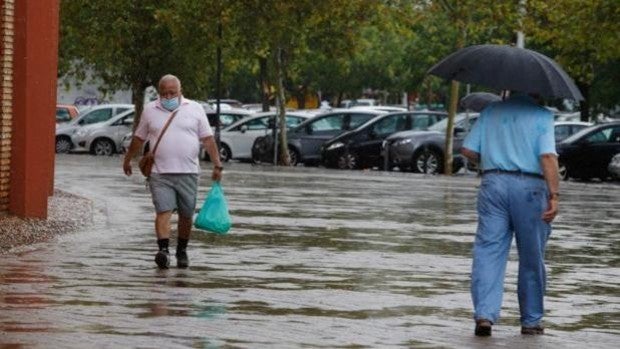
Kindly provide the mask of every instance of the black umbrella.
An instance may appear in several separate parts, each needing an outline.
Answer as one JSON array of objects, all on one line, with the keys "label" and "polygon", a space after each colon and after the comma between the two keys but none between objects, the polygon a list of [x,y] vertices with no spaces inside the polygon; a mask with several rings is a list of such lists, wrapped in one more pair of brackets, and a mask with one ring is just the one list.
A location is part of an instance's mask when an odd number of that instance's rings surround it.
[{"label": "black umbrella", "polygon": [[475,92],[467,95],[460,100],[460,105],[462,108],[471,110],[477,112],[481,112],[488,104],[493,102],[500,101],[501,97],[497,95],[492,93],[482,92]]},{"label": "black umbrella", "polygon": [[500,90],[512,90],[529,93],[535,93],[544,97],[557,98],[570,98],[578,101],[584,99],[581,93],[570,77],[555,61],[548,57],[532,50],[502,45],[476,45],[461,49],[445,58],[430,69],[428,73],[450,80],[481,85]]}]

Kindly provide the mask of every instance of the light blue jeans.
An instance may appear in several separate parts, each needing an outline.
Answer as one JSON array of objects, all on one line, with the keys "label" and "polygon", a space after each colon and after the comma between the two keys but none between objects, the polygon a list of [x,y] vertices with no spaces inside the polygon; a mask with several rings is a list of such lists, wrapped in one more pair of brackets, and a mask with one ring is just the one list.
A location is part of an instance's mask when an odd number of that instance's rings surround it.
[{"label": "light blue jeans", "polygon": [[544,311],[543,300],[546,283],[546,274],[544,260],[546,243],[551,232],[551,226],[542,220],[542,213],[547,209],[548,193],[546,182],[542,179],[516,174],[491,173],[483,175],[477,203],[478,217],[478,227],[473,250],[473,258],[471,292],[474,306],[474,319],[488,319],[494,323],[498,322],[504,287],[505,270],[513,235],[515,235],[519,259],[518,284],[518,296],[522,326],[531,327],[540,324]]}]

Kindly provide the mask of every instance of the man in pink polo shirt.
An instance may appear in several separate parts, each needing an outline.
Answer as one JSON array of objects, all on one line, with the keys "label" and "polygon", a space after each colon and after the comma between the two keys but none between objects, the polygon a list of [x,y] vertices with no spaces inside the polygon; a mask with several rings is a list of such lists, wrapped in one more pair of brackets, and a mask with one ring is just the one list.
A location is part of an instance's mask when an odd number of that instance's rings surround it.
[{"label": "man in pink polo shirt", "polygon": [[134,133],[130,147],[125,156],[123,168],[126,175],[132,175],[131,160],[147,141],[153,147],[166,123],[175,110],[177,114],[162,137],[156,152],[154,165],[148,182],[156,212],[155,225],[159,250],[154,259],[159,268],[167,269],[170,263],[169,250],[170,221],[173,210],[177,210],[179,216],[178,223],[178,241],[176,255],[178,268],[186,268],[190,265],[186,250],[190,236],[195,208],[198,182],[200,142],[203,144],[214,164],[212,178],[215,182],[221,180],[223,168],[219,158],[219,153],[206,115],[201,105],[182,96],[181,91],[181,84],[178,78],[172,75],[165,75],[160,79],[158,87],[159,99],[145,105],[139,124]]}]

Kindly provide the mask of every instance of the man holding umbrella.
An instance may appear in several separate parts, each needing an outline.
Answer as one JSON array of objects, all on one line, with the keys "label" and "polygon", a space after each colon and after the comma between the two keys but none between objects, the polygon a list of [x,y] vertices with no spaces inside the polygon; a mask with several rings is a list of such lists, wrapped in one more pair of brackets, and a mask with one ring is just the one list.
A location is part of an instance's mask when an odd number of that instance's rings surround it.
[{"label": "man holding umbrella", "polygon": [[520,308],[521,334],[543,334],[542,319],[544,311],[543,303],[546,281],[544,257],[547,240],[551,232],[551,224],[558,212],[559,186],[557,155],[555,149],[553,117],[551,113],[538,105],[533,97],[584,99],[569,75],[553,59],[531,50],[503,45],[475,45],[461,49],[445,58],[430,69],[429,73],[446,79],[487,86],[497,90],[521,91],[526,94],[513,93],[509,99],[491,104],[484,109],[464,143],[462,153],[472,161],[479,161],[483,174],[478,199],[478,227],[474,244],[471,291],[474,304],[475,334],[479,336],[490,336],[492,326],[499,318],[502,299],[505,269],[513,234],[515,234],[519,258],[518,295]]},{"label": "man holding umbrella", "polygon": [[551,232],[550,224],[558,212],[559,182],[552,113],[536,104],[531,96],[517,94],[505,101],[493,103],[484,110],[466,139],[461,152],[470,160],[479,163],[483,173],[478,200],[478,227],[474,245],[471,292],[474,304],[476,324],[475,334],[479,336],[491,335],[491,325],[498,321],[502,300],[504,275],[513,233],[516,237],[519,259],[518,296],[521,313],[521,334],[542,334],[543,301],[546,279],[544,260],[546,242]]}]

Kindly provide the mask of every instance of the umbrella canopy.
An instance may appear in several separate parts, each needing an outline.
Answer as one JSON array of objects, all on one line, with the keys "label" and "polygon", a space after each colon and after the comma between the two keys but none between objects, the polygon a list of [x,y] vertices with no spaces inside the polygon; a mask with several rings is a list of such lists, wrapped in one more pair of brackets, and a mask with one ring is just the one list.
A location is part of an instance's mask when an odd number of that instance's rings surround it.
[{"label": "umbrella canopy", "polygon": [[461,49],[445,58],[430,69],[428,73],[445,79],[481,85],[500,90],[514,90],[522,92],[539,94],[544,97],[557,98],[569,98],[577,101],[585,99],[573,81],[568,75],[555,61],[548,57],[532,50],[503,45],[476,45]]},{"label": "umbrella canopy", "polygon": [[460,100],[460,104],[462,108],[471,110],[476,112],[480,112],[490,103],[498,101],[501,101],[501,97],[497,95],[492,93],[482,92],[475,92],[467,95]]}]

